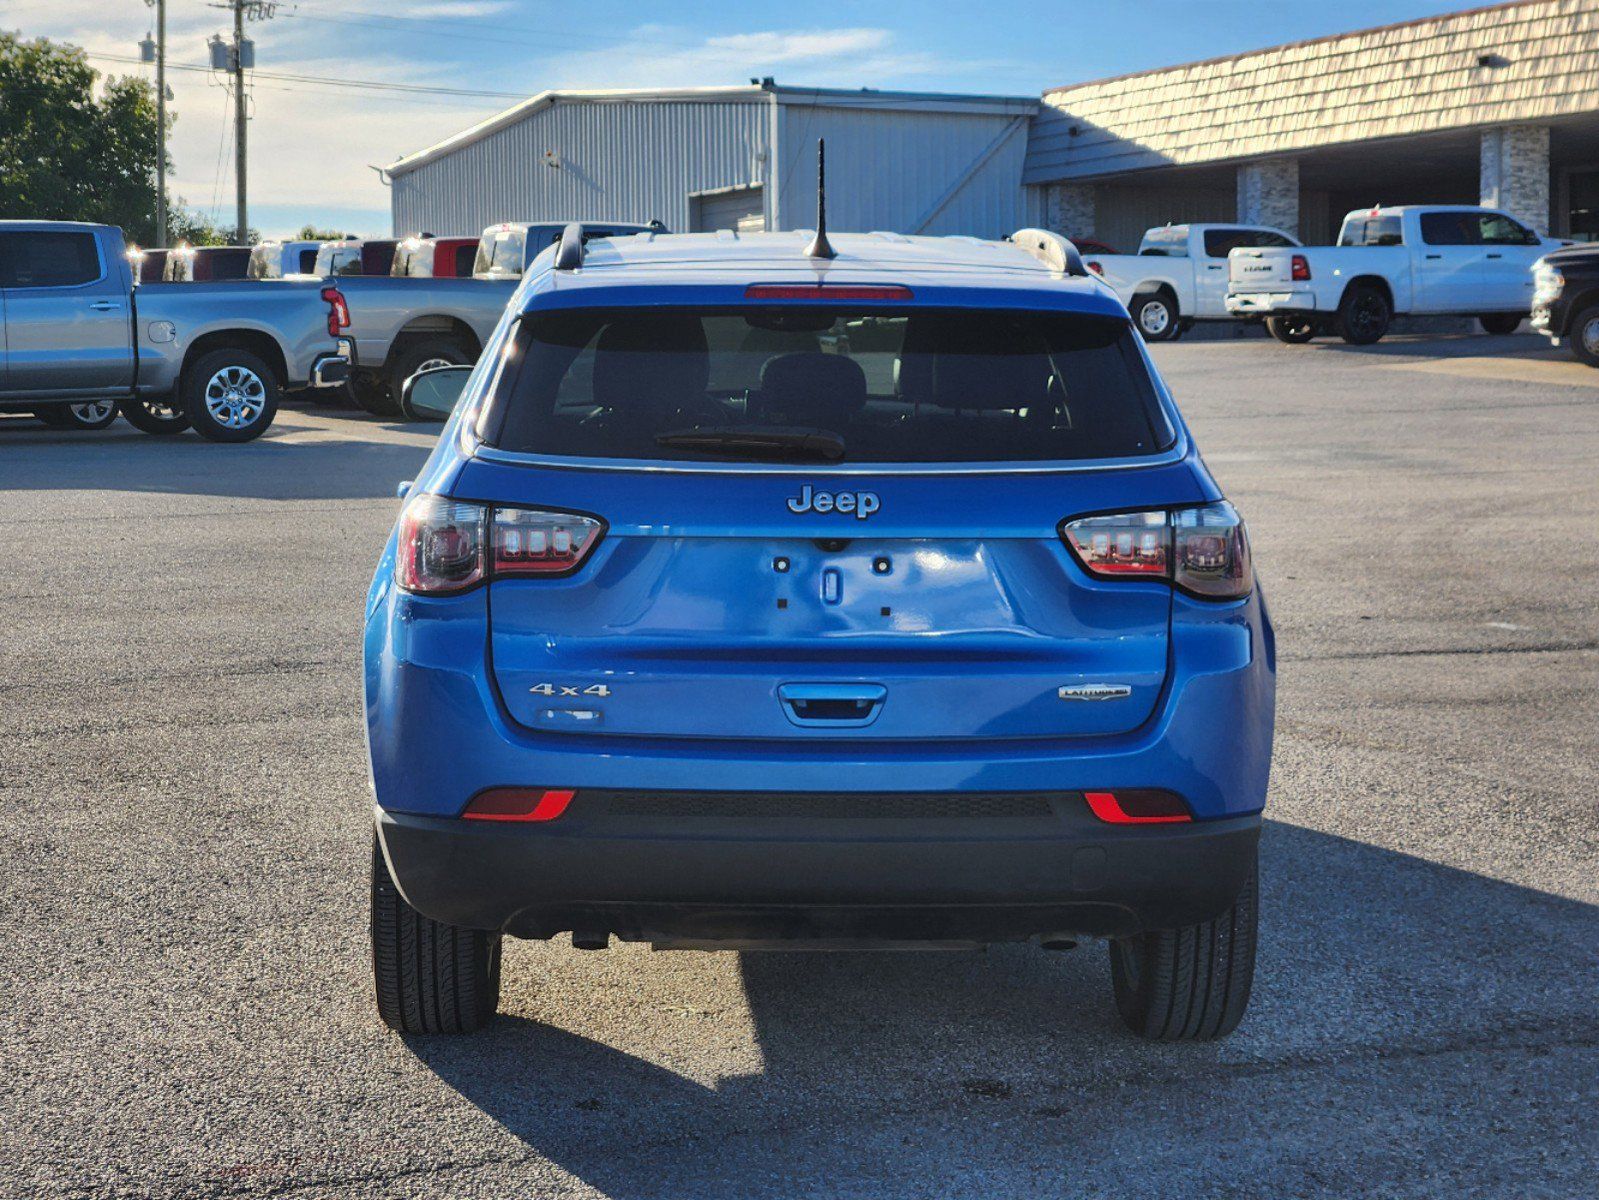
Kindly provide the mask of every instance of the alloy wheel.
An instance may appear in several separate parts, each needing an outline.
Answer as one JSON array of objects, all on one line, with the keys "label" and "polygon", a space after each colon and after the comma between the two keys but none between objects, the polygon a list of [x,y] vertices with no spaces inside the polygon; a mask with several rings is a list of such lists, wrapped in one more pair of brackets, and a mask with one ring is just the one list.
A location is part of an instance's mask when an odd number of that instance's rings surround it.
[{"label": "alloy wheel", "polygon": [[234,429],[245,429],[256,423],[262,417],[267,394],[264,383],[256,373],[246,367],[234,365],[219,370],[208,380],[204,392],[204,402],[211,417],[223,426]]}]

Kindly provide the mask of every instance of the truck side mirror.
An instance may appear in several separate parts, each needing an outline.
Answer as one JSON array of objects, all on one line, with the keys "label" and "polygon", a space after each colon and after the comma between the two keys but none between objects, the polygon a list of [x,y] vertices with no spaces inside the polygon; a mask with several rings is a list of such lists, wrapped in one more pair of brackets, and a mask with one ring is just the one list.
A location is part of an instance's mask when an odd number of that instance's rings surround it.
[{"label": "truck side mirror", "polygon": [[405,416],[413,420],[445,420],[451,415],[459,401],[473,367],[468,365],[450,365],[431,368],[411,375],[402,386],[401,407]]}]

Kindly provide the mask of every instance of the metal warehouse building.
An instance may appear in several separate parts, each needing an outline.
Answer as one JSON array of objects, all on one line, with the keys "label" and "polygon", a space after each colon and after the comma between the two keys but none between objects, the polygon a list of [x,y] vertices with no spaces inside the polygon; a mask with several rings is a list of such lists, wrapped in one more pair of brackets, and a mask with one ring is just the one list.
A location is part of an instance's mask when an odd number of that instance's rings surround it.
[{"label": "metal warehouse building", "polygon": [[499,220],[663,220],[671,230],[806,228],[814,222],[814,146],[819,135],[828,139],[830,225],[836,229],[1002,236],[1032,223],[1134,249],[1144,228],[1172,221],[1246,221],[1296,230],[1309,242],[1330,241],[1344,212],[1380,203],[1484,203],[1505,209],[1545,233],[1599,240],[1599,0],[1520,1],[1045,91],[1040,98],[807,89],[773,85],[670,91],[545,93],[389,168],[396,232],[474,233]]},{"label": "metal warehouse building", "polygon": [[816,140],[828,139],[829,223],[835,229],[1003,236],[1027,224],[1029,196],[1019,186],[1030,123],[1040,107],[1036,98],[793,88],[768,84],[687,90],[546,92],[389,167],[394,230],[469,235],[499,221],[570,220],[662,221],[672,230],[808,228],[815,223]]}]

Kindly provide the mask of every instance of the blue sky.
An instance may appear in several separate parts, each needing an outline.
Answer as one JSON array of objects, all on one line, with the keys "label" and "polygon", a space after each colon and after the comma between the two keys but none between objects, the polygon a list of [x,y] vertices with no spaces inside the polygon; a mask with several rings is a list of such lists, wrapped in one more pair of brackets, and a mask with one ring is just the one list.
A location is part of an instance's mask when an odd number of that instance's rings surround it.
[{"label": "blue sky", "polygon": [[[1456,10],[1468,4],[1405,0],[1343,0],[1336,4],[1291,0],[1125,0],[1109,3],[925,0],[704,2],[589,0],[580,6],[532,0],[305,0],[279,3],[276,17],[248,28],[258,47],[250,140],[251,224],[273,235],[312,221],[366,234],[388,233],[388,198],[373,164],[390,163],[545,88],[736,84],[770,74],[781,83],[1031,94],[1056,86]],[[174,188],[189,203],[231,221],[233,192],[227,92],[205,71],[172,71]],[[154,22],[144,0],[0,0],[0,27],[84,45],[108,73],[151,73],[124,62]],[[200,0],[168,0],[169,62],[203,66],[206,38],[223,28],[228,16]],[[349,87],[349,80],[504,95],[451,95]],[[269,78],[292,73],[320,83]]]}]

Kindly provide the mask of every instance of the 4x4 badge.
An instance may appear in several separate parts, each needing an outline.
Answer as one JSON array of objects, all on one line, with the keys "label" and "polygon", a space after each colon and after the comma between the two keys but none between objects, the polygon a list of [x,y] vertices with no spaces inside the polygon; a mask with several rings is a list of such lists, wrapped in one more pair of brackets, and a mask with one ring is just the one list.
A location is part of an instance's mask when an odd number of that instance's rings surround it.
[{"label": "4x4 badge", "polygon": [[832,492],[813,489],[811,484],[803,484],[799,496],[787,498],[786,504],[789,510],[797,514],[810,512],[852,514],[859,520],[864,520],[880,509],[881,501],[877,494],[871,491],[849,492]]},{"label": "4x4 badge", "polygon": [[1098,701],[1126,698],[1132,694],[1130,685],[1099,683],[1075,685],[1063,686],[1058,689],[1058,697],[1063,700]]}]

